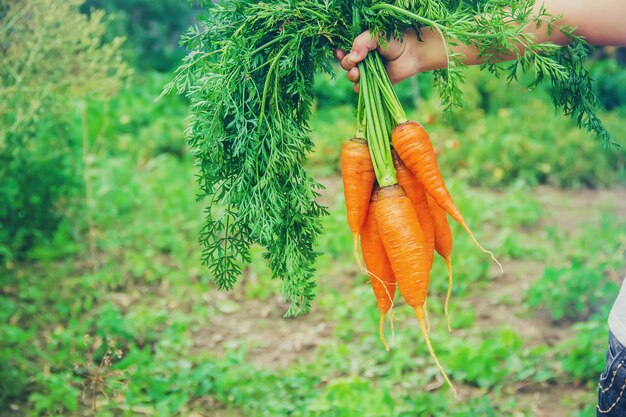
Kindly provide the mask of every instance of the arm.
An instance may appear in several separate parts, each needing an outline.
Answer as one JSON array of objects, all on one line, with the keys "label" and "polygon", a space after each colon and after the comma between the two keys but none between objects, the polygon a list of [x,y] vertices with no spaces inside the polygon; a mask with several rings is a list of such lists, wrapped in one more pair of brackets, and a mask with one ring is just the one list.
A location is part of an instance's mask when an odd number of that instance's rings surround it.
[{"label": "arm", "polygon": [[[563,16],[553,25],[576,27],[575,34],[585,37],[590,44],[599,45],[626,46],[626,27],[623,23],[623,16],[626,16],[626,0],[597,0],[592,3],[587,1],[557,0],[545,0],[535,6],[536,11],[543,4],[549,14]],[[444,68],[447,62],[443,40],[437,31],[424,28],[419,42],[413,33],[408,33],[403,42],[392,39],[385,49],[381,49],[381,54],[387,61],[387,70],[391,79],[394,84],[417,73]],[[335,53],[351,82],[358,83],[359,73],[356,65],[364,59],[368,52],[379,47],[377,38],[372,39],[368,31],[356,37],[350,55],[339,50]],[[554,27],[549,38],[547,25],[542,25],[538,28],[534,26],[527,28],[528,33],[534,33],[538,42],[550,41],[562,46],[567,44],[567,37]],[[453,50],[464,54],[466,66],[480,64],[476,48],[469,45],[459,45]],[[500,57],[503,61],[514,59],[514,54]]]}]

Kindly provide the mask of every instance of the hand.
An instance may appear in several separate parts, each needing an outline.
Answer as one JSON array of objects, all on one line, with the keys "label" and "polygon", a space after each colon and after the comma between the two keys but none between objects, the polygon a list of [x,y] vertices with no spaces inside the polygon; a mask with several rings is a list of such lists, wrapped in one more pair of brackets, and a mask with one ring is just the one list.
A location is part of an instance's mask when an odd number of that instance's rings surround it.
[{"label": "hand", "polygon": [[350,53],[340,50],[335,51],[335,57],[340,61],[341,67],[347,71],[347,78],[355,84],[354,89],[358,92],[359,71],[357,64],[363,61],[369,52],[378,49],[380,54],[384,61],[391,82],[395,84],[417,73],[441,67],[433,58],[445,61],[445,49],[439,34],[425,29],[422,34],[422,41],[418,40],[415,31],[409,30],[404,33],[402,42],[392,37],[383,49],[380,45],[377,37],[372,37],[369,31],[362,33],[355,39]]},{"label": "hand", "polygon": [[340,64],[343,69],[347,71],[347,78],[356,85],[354,87],[358,93],[358,83],[360,76],[359,70],[357,64],[363,61],[369,52],[378,49],[380,54],[384,61],[389,76],[393,84],[394,84],[417,73],[416,63],[412,56],[412,52],[411,43],[407,37],[411,37],[415,38],[415,32],[407,32],[405,38],[402,42],[392,37],[384,48],[379,48],[379,42],[377,37],[372,37],[370,31],[362,32],[354,41],[351,52],[348,55],[345,51],[338,49],[335,53],[336,58],[340,60]]}]

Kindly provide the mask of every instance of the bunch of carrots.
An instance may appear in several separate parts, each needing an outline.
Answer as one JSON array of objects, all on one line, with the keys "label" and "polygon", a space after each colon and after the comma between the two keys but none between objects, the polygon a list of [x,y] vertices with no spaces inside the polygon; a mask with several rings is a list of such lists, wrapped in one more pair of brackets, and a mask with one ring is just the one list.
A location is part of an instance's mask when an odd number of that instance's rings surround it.
[{"label": "bunch of carrots", "polygon": [[[478,243],[451,196],[439,170],[434,149],[427,132],[419,123],[407,120],[405,113],[393,89],[378,53],[369,53],[361,66],[360,89],[357,113],[357,133],[343,145],[341,156],[341,167],[349,227],[353,233],[355,255],[361,269],[368,272],[380,313],[380,338],[388,351],[389,347],[384,335],[384,318],[392,308],[397,286],[406,303],[412,307],[418,320],[430,354],[445,380],[456,395],[456,391],[436,356],[428,335],[429,330],[426,307],[431,268],[435,251],[444,259],[448,272],[448,289],[445,304],[445,313],[450,331],[448,307],[453,282],[452,261],[453,238],[447,216],[460,223],[480,249],[495,257]],[[364,267],[358,255],[358,242],[360,241]],[[390,315],[393,324],[392,311]]]}]

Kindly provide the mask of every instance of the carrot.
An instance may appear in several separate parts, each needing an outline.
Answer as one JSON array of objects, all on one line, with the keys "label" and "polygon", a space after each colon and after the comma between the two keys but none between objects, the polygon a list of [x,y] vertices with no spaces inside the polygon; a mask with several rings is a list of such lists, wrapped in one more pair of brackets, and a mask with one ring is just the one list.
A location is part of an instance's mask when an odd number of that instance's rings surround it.
[{"label": "carrot", "polygon": [[392,132],[392,143],[400,158],[411,172],[415,175],[438,205],[463,227],[477,246],[483,251],[491,255],[492,259],[499,265],[502,271],[502,266],[491,252],[481,246],[476,239],[449,193],[438,167],[434,150],[428,134],[420,124],[414,121],[409,121],[397,125]]},{"label": "carrot", "polygon": [[347,212],[348,223],[353,235],[354,243],[354,253],[361,269],[363,269],[358,254],[358,240],[361,229],[366,217],[372,191],[375,180],[375,174],[367,142],[361,139],[354,138],[345,142],[342,148],[341,155],[341,168]]},{"label": "carrot", "polygon": [[440,256],[444,259],[448,272],[448,288],[444,308],[445,315],[447,319],[448,330],[451,331],[450,319],[449,317],[448,308],[453,282],[452,265],[451,256],[453,248],[453,238],[449,223],[448,224],[447,213],[429,196],[427,196],[429,206],[433,221],[435,233],[435,249]]},{"label": "carrot", "polygon": [[372,195],[372,200],[369,207],[365,221],[361,230],[361,248],[363,257],[375,296],[377,301],[380,317],[379,331],[381,340],[385,346],[386,350],[390,350],[389,346],[385,339],[384,332],[384,318],[386,314],[393,306],[393,301],[396,289],[396,282],[389,259],[385,251],[378,229],[374,212],[377,198],[377,192],[376,189]]},{"label": "carrot", "polygon": [[436,356],[428,335],[425,322],[424,304],[426,300],[428,290],[430,266],[423,233],[415,212],[409,199],[403,189],[398,185],[381,188],[375,207],[375,214],[379,232],[392,267],[398,287],[404,299],[414,310],[431,355],[443,377],[456,395],[456,391]]},{"label": "carrot", "polygon": [[434,255],[434,239],[435,241],[433,220],[428,205],[427,198],[427,194],[423,186],[412,173],[408,170],[395,151],[392,151],[393,161],[399,185],[403,188],[407,196],[410,200],[415,211],[424,235],[426,245],[429,253],[430,265],[432,266]]}]

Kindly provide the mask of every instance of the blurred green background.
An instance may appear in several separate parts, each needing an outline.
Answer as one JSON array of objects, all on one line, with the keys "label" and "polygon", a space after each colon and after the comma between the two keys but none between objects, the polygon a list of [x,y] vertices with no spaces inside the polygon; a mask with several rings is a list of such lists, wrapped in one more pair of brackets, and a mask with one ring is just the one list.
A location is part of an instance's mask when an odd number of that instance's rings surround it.
[{"label": "blurred green background", "polygon": [[[396,87],[411,116],[425,124],[440,152],[440,165],[457,202],[481,242],[495,251],[506,268],[503,276],[455,225],[455,283],[451,309],[454,332],[448,335],[441,307],[447,283],[443,262],[435,260],[429,302],[434,347],[462,395],[454,401],[430,359],[411,311],[398,302],[392,352],[386,352],[378,340],[375,301],[365,275],[358,275],[345,216],[338,161],[341,143],[353,133],[354,92],[341,73],[316,79],[316,107],[312,124],[316,146],[307,167],[326,188],[321,200],[330,210],[319,242],[318,295],[312,314],[286,320],[277,282],[270,281],[260,248],[233,293],[218,293],[200,263],[197,237],[202,221],[202,204],[195,202],[194,163],[185,147],[186,100],[172,95],[155,101],[184,52],[176,47],[178,37],[198,11],[183,0],[66,0],[0,0],[0,403],[0,416],[299,416],[364,417],[393,416],[588,416],[594,414],[597,375],[603,370],[607,331],[606,318],[626,268],[626,156],[623,150],[602,150],[594,138],[554,111],[546,91],[508,84],[476,70],[467,71],[464,108],[444,120],[428,73]],[[626,143],[626,71],[620,50],[597,49],[590,63],[606,123],[618,142]]]}]

